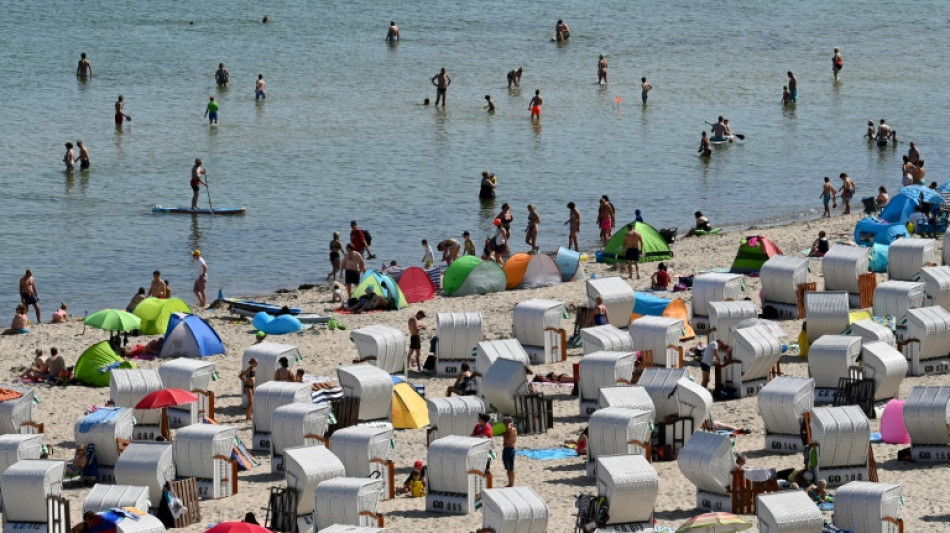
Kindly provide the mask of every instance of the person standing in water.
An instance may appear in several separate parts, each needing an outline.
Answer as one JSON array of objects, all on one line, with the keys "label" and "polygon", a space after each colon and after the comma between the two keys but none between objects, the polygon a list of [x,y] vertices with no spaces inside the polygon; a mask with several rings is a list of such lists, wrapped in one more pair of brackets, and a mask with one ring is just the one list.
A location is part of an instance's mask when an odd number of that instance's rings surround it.
[{"label": "person standing in water", "polygon": [[791,97],[791,102],[797,102],[797,79],[791,71],[787,71],[787,75],[789,79],[788,82],[788,86]]},{"label": "person standing in water", "polygon": [[122,126],[123,122],[127,117],[124,113],[124,103],[123,96],[119,95],[117,100],[115,103],[115,113],[114,118],[116,126]]},{"label": "person standing in water", "polygon": [[520,80],[523,73],[523,67],[519,66],[516,70],[509,71],[507,75],[508,89],[510,89],[514,86],[516,88],[520,87]]},{"label": "person standing in water", "polygon": [[831,183],[829,177],[824,177],[824,180],[822,192],[820,196],[823,202],[824,211],[823,212],[822,217],[830,217],[831,215],[829,207],[829,203],[833,203],[832,207],[836,208],[836,202],[837,192]]},{"label": "person standing in water", "polygon": [[73,144],[70,142],[65,143],[66,151],[64,156],[63,161],[66,167],[66,172],[72,172],[75,167],[75,160],[76,160],[73,149]]},{"label": "person standing in water", "polygon": [[568,250],[573,246],[575,251],[579,251],[577,236],[580,230],[581,222],[581,216],[574,202],[570,202],[566,205],[569,210],[569,220],[564,223],[565,225],[569,225],[569,241]]},{"label": "person standing in water", "polygon": [[218,113],[219,105],[215,100],[214,96],[210,96],[208,105],[207,104],[204,116],[209,119],[209,124],[216,125],[218,122]]},{"label": "person standing in water", "polygon": [[485,95],[485,99],[488,105],[484,106],[486,108],[488,113],[491,114],[495,113],[496,109],[494,102],[492,100],[490,95]]},{"label": "person standing in water", "polygon": [[266,87],[266,83],[263,79],[262,74],[259,74],[256,82],[255,95],[255,100],[260,100],[258,99],[266,100],[266,92],[265,94]]},{"label": "person standing in water", "polygon": [[711,144],[709,139],[705,131],[702,131],[701,136],[701,141],[700,146],[698,151],[702,157],[707,157],[711,156]]},{"label": "person standing in water", "polygon": [[598,70],[598,84],[607,84],[607,73],[608,63],[603,54],[599,55]]},{"label": "person standing in water", "polygon": [[332,269],[331,273],[327,276],[327,280],[336,281],[336,276],[338,272],[342,274],[341,265],[341,259],[344,247],[339,232],[333,232],[332,239],[329,244],[329,258],[331,263]]},{"label": "person standing in water", "polygon": [[400,34],[399,29],[395,21],[391,21],[387,32],[386,41],[391,42],[398,42]]},{"label": "person standing in water", "polygon": [[641,81],[641,95],[642,103],[645,104],[647,103],[648,95],[649,91],[653,88],[651,84],[647,82],[647,78],[642,76]]},{"label": "person standing in water", "polygon": [[205,176],[206,172],[202,167],[202,159],[196,157],[191,173],[190,185],[193,191],[193,197],[191,203],[191,209],[195,210],[199,209],[197,204],[200,194],[200,185],[206,185],[206,182],[201,178]]},{"label": "person standing in water", "polygon": [[88,170],[90,167],[90,153],[81,140],[77,140],[76,144],[79,150],[80,170]]},{"label": "person standing in water", "polygon": [[528,224],[526,230],[526,235],[525,242],[532,248],[530,253],[534,254],[538,253],[539,249],[537,242],[539,231],[539,225],[541,218],[533,204],[529,204],[527,207],[528,211]]},{"label": "person standing in water", "polygon": [[81,53],[81,58],[78,63],[77,68],[76,75],[79,79],[84,80],[88,79],[92,77],[93,73],[90,61],[87,58],[87,54],[84,52]]},{"label": "person standing in water", "polygon": [[219,63],[219,67],[215,74],[215,78],[216,82],[219,87],[225,87],[229,85],[230,79],[230,75],[229,71],[225,68],[224,63]]},{"label": "person standing in water", "polygon": [[19,280],[19,290],[21,298],[21,303],[24,308],[24,315],[31,304],[34,307],[38,324],[41,321],[38,292],[33,274],[31,270],[27,269],[24,276]]},{"label": "person standing in water", "polygon": [[431,78],[431,83],[437,87],[437,97],[434,105],[438,106],[441,99],[443,109],[445,107],[446,99],[446,94],[448,86],[451,84],[451,78],[447,73],[445,68],[443,67],[438,74]]},{"label": "person standing in water", "polygon": [[479,198],[483,200],[493,199],[497,196],[495,190],[497,186],[497,182],[494,178],[494,174],[491,174],[487,171],[483,171],[480,185]]},{"label": "person standing in water", "polygon": [[847,215],[851,213],[851,207],[850,202],[856,191],[856,187],[853,180],[845,173],[841,173],[839,177],[843,182],[842,186],[839,190],[844,203],[844,209],[843,214]]},{"label": "person standing in water", "polygon": [[559,19],[556,24],[555,31],[556,34],[555,37],[556,42],[566,42],[569,38],[570,34],[570,30],[568,26],[564,23],[562,19]]},{"label": "person standing in water", "polygon": [[838,47],[834,48],[834,49],[834,54],[832,59],[834,80],[835,78],[836,82],[839,78],[839,73],[843,67],[843,58]]},{"label": "person standing in water", "polygon": [[540,90],[536,90],[535,94],[532,98],[529,104],[529,109],[531,113],[531,119],[540,119],[541,113],[541,107],[543,103],[543,100],[540,95]]}]

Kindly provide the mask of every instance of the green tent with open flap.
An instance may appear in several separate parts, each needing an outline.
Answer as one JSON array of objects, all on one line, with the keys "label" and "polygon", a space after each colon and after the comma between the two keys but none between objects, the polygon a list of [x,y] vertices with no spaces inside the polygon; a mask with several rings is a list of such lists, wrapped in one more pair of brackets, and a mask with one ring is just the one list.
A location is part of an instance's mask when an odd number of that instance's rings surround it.
[{"label": "green tent with open flap", "polygon": [[75,365],[73,372],[74,379],[86,385],[94,387],[108,387],[110,383],[110,371],[115,368],[128,369],[133,369],[137,367],[133,362],[124,360],[114,352],[108,341],[102,341],[90,347],[80,356]]},{"label": "green tent with open flap", "polygon": [[486,261],[474,256],[464,256],[453,262],[443,276],[442,288],[446,295],[453,296],[462,296],[474,294],[485,294],[504,291],[507,285],[507,276],[503,268],[493,261]]},{"label": "green tent with open flap", "polygon": [[367,292],[367,288],[372,287],[375,293],[390,299],[393,303],[393,309],[402,309],[408,306],[407,300],[398,285],[391,277],[369,269],[363,276],[360,282],[355,288],[351,296],[353,298],[359,298]]},{"label": "green tent with open flap", "polygon": [[762,235],[746,237],[742,240],[729,273],[747,274],[761,271],[762,265],[772,257],[776,255],[782,255],[782,250],[773,242]]},{"label": "green tent with open flap", "polygon": [[[655,228],[643,222],[633,222],[634,228],[641,236],[643,241],[643,250],[639,262],[651,262],[667,260],[673,258],[673,253],[665,240]],[[615,233],[607,243],[603,256],[603,263],[616,263],[623,262],[626,251],[624,247],[624,240],[628,225],[624,225],[615,229]]]}]

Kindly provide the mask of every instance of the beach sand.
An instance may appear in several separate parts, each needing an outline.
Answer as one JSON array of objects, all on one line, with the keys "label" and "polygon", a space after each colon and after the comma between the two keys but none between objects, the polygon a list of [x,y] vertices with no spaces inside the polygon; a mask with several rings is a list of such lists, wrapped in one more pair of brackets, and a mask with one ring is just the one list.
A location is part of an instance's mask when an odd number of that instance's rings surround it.
[{"label": "beach sand", "polygon": [[[358,352],[348,336],[353,329],[381,323],[405,330],[408,318],[421,308],[428,316],[423,341],[425,355],[437,311],[475,311],[482,312],[487,339],[510,338],[513,307],[519,302],[536,297],[556,299],[569,303],[586,304],[585,281],[592,272],[600,276],[616,275],[607,265],[586,263],[586,274],[576,281],[547,288],[459,298],[439,298],[395,312],[336,316],[349,329],[345,331],[313,330],[267,339],[297,345],[304,358],[300,365],[310,374],[335,376],[335,366],[350,363]],[[676,256],[668,263],[672,277],[730,266],[742,235],[762,234],[774,241],[788,255],[801,256],[823,228],[831,242],[849,240],[859,214],[762,229],[750,228],[741,232],[678,240],[673,247]],[[950,469],[895,461],[900,446],[877,444],[873,446],[881,481],[903,484],[905,531],[942,531],[950,517],[950,482]],[[531,485],[550,507],[549,532],[572,532],[575,519],[574,499],[580,493],[597,491],[592,480],[584,475],[584,460],[534,461],[517,457],[517,485]],[[217,421],[238,427],[240,437],[250,446],[251,433],[240,406],[238,374],[243,350],[254,341],[252,326],[222,310],[198,312],[217,329],[227,349],[227,355],[212,357],[221,378],[210,386],[216,395]],[[75,321],[62,325],[36,325],[28,336],[0,337],[4,380],[13,380],[21,366],[28,365],[36,348],[58,347],[71,365],[89,345],[107,338],[107,333],[88,328],[81,337],[82,323]],[[51,388],[39,386],[34,418],[46,424],[46,440],[56,446],[56,458],[67,459],[73,440],[73,424],[87,406],[104,403],[110,390],[75,386]],[[261,466],[240,475],[239,494],[226,499],[201,502],[202,523],[190,526],[186,531],[202,531],[207,523],[241,519],[246,511],[254,511],[262,522],[270,487],[285,485],[282,477],[270,474],[269,460],[264,455]],[[790,468],[801,463],[800,455],[777,455],[763,451],[763,426],[753,397],[713,405],[715,418],[752,430],[752,434],[737,437],[737,449],[748,453],[748,467]],[[380,504],[389,531],[473,531],[481,526],[481,511],[462,516],[432,515],[424,512],[424,499],[398,498]],[[695,507],[695,486],[683,477],[675,462],[656,462],[660,483],[656,512],[659,524],[675,528],[689,517],[701,513]],[[581,431],[586,422],[578,416],[577,400],[569,395],[570,387],[550,385],[542,388],[555,402],[555,427],[546,434],[519,437],[520,448],[553,448]],[[395,461],[398,480],[404,479],[416,459],[426,460],[425,429],[396,431]],[[268,296],[269,300],[318,313],[331,306],[326,286],[311,290]],[[450,381],[411,373],[410,380],[425,385],[427,396],[442,396]],[[72,524],[77,523],[88,487],[63,491],[71,499]],[[571,364],[580,360],[580,349],[573,349],[566,362],[535,367],[535,371],[571,372]],[[807,363],[789,355],[781,363],[786,375],[807,376]],[[905,398],[911,386],[946,383],[947,377],[905,378],[900,393]],[[639,291],[647,287],[655,264],[641,264],[641,279],[629,283]],[[759,278],[746,277],[747,295],[758,304]],[[801,326],[800,321],[782,321],[791,341],[796,340]],[[822,288],[820,261],[813,259],[810,277]],[[500,460],[493,464],[496,487],[505,483]],[[689,361],[689,371],[698,382],[700,376],[698,363]],[[161,361],[136,361],[143,368],[156,368]],[[500,457],[501,440],[495,438],[495,448]],[[573,319],[563,322],[569,332],[573,326]],[[874,419],[871,430],[878,431],[880,421]],[[688,301],[692,293],[677,293]],[[120,309],[127,302],[114,302]]]}]

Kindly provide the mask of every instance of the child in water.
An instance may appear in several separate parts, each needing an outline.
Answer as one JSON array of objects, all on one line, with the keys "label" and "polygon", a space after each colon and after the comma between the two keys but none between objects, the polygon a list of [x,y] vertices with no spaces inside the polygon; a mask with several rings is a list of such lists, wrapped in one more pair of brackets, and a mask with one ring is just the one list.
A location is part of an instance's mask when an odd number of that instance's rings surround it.
[{"label": "child in water", "polygon": [[494,103],[491,98],[490,95],[485,95],[485,99],[487,103],[485,107],[487,110],[489,114],[491,114],[495,113],[496,108]]}]

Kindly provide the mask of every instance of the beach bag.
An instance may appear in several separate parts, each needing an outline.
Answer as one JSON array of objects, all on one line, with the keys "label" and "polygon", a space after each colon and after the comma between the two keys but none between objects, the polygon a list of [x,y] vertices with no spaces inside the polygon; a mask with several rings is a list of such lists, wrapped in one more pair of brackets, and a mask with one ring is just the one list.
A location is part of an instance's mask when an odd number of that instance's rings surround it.
[{"label": "beach bag", "polygon": [[673,227],[669,228],[664,228],[657,231],[667,244],[672,244],[675,242],[678,230],[678,227]]},{"label": "beach bag", "polygon": [[366,229],[362,229],[363,237],[368,247],[372,244],[372,238],[373,240],[371,233]]},{"label": "beach bag", "polygon": [[434,371],[436,367],[436,358],[432,355],[428,355],[423,365],[423,369],[427,371]]}]

